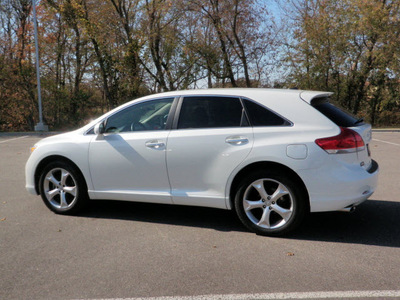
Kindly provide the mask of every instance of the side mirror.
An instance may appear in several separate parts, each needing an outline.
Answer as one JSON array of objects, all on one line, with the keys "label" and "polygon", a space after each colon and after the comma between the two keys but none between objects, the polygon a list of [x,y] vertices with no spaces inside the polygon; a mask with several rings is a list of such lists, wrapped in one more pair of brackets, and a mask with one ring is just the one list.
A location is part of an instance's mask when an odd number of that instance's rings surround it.
[{"label": "side mirror", "polygon": [[104,120],[102,121],[101,122],[96,124],[94,128],[94,133],[97,135],[103,134],[105,131],[105,122]]}]

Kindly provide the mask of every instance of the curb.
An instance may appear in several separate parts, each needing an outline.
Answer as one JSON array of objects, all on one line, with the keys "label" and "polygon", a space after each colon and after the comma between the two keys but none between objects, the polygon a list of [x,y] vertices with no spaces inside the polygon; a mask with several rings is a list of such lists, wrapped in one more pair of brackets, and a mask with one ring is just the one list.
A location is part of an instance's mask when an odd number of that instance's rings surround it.
[{"label": "curb", "polygon": [[0,137],[24,136],[41,136],[45,137],[54,135],[59,134],[64,132],[53,131],[55,132],[0,132]]},{"label": "curb", "polygon": [[400,132],[400,128],[393,128],[391,129],[372,129],[372,132]]}]

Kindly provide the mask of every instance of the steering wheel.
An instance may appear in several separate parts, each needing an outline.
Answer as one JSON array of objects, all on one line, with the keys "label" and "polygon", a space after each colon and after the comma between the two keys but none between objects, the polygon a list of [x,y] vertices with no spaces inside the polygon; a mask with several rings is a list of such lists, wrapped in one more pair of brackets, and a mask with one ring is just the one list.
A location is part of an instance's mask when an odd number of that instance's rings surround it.
[{"label": "steering wheel", "polygon": [[114,133],[118,132],[118,128],[116,127],[110,127],[106,129],[105,132],[108,133]]},{"label": "steering wheel", "polygon": [[136,122],[132,122],[131,125],[131,131],[137,131],[146,130],[146,129],[145,125],[138,121],[134,121]]}]

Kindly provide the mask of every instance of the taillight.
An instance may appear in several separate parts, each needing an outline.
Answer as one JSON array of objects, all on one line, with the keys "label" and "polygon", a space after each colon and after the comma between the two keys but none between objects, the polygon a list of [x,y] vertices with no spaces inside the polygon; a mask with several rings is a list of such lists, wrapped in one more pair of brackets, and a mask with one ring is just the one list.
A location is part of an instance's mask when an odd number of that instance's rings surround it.
[{"label": "taillight", "polygon": [[314,141],[317,145],[330,154],[348,153],[352,153],[360,151],[365,149],[365,145],[361,136],[356,132],[350,129],[340,127],[341,131],[339,135],[331,137],[318,139]]}]

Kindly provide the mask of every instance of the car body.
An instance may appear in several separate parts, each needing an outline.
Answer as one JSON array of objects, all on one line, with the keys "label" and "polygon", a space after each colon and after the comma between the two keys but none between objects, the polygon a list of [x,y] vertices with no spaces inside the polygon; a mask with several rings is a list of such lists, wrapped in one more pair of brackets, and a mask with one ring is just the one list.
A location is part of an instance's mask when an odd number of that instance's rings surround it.
[{"label": "car body", "polygon": [[379,165],[371,159],[368,145],[371,139],[371,126],[347,114],[329,103],[331,92],[269,89],[205,89],[203,90],[176,91],[147,96],[127,103],[109,112],[77,130],[43,139],[35,145],[26,166],[26,189],[33,194],[41,194],[46,205],[56,213],[74,213],[86,205],[88,199],[107,199],[210,207],[224,209],[235,209],[242,222],[251,230],[261,234],[278,235],[286,233],[297,227],[307,212],[317,212],[351,209],[367,199],[376,190]]}]

